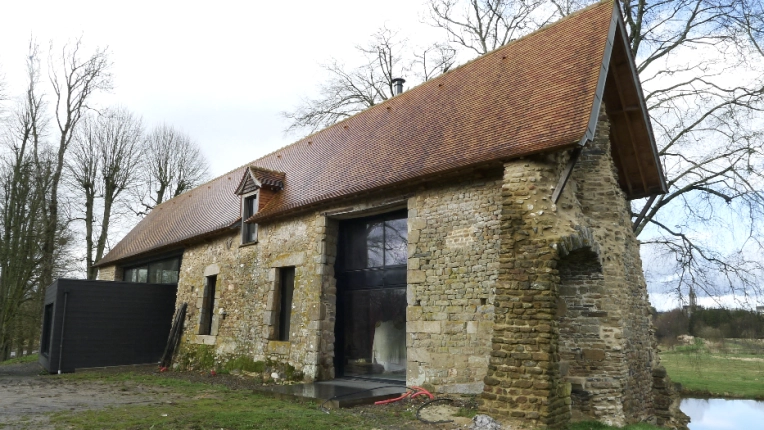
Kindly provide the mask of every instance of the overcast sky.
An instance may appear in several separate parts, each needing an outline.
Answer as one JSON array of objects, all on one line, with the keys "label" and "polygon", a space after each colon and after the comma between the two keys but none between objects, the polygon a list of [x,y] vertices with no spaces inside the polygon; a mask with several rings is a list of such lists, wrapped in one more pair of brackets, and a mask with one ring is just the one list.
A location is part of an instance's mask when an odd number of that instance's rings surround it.
[{"label": "overcast sky", "polygon": [[333,57],[353,63],[356,45],[365,44],[375,30],[384,25],[403,29],[419,36],[437,31],[419,22],[423,8],[419,0],[354,1],[350,0],[233,2],[155,1],[106,2],[102,1],[19,1],[3,0],[0,30],[0,69],[13,90],[24,84],[24,63],[29,37],[33,35],[45,50],[51,40],[57,46],[81,35],[89,46],[108,46],[112,54],[115,87],[112,93],[97,100],[102,104],[121,104],[141,115],[148,127],[164,121],[185,130],[198,142],[211,163],[213,176],[217,176],[296,140],[299,136],[285,136],[283,130],[288,125],[279,112],[292,109],[302,97],[314,95],[317,87],[326,76],[319,65]]}]

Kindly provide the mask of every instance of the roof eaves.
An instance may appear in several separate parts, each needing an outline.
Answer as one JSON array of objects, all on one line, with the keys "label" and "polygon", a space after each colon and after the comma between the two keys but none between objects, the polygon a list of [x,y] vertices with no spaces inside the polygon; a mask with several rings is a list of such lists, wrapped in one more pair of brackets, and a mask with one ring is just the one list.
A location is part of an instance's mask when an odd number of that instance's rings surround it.
[{"label": "roof eaves", "polygon": [[356,198],[361,195],[373,194],[382,190],[400,187],[414,183],[418,184],[430,182],[439,178],[446,177],[462,172],[486,167],[498,161],[506,162],[515,159],[540,153],[554,152],[570,148],[580,144],[579,139],[556,142],[545,150],[519,153],[500,159],[479,162],[452,169],[430,172],[429,174],[415,178],[405,178],[389,184],[381,184],[371,189],[363,189],[351,194],[337,195],[331,193],[315,197],[307,201],[297,202],[294,206],[278,207],[274,204],[270,204],[257,213],[245,220],[246,223],[261,222],[267,222],[278,216],[292,215],[308,211],[316,207],[329,204],[334,201]]},{"label": "roof eaves", "polygon": [[[630,71],[631,78],[638,94],[638,100],[642,117],[646,127],[655,164],[659,172],[661,188],[661,194],[667,193],[668,189],[664,171],[655,139],[649,113],[645,101],[634,58],[626,36],[627,34],[623,20],[619,2],[614,2],[615,11],[614,15],[618,32],[622,36],[617,38],[613,43],[622,43],[628,59],[627,63]],[[611,31],[615,30],[614,27]]]}]

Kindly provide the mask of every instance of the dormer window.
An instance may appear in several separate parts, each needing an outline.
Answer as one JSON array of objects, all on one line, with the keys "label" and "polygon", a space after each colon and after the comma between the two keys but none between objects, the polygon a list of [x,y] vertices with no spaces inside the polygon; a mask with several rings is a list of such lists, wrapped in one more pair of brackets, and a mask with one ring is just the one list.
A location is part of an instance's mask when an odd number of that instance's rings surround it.
[{"label": "dormer window", "polygon": [[256,243],[258,239],[258,227],[257,223],[246,223],[248,219],[268,208],[269,203],[278,198],[278,194],[284,187],[285,173],[274,171],[258,167],[250,166],[246,170],[235,192],[237,195],[241,196],[241,245]]},{"label": "dormer window", "polygon": [[248,195],[243,196],[242,213],[242,244],[257,242],[257,224],[253,223],[246,223],[245,221],[250,217],[257,213],[258,205],[258,199],[259,193],[255,192]]}]

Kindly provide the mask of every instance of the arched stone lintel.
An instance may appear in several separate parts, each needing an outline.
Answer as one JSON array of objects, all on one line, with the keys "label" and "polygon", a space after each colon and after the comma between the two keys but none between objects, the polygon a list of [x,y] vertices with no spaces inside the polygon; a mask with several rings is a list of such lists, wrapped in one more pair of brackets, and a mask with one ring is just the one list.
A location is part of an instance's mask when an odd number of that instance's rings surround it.
[{"label": "arched stone lintel", "polygon": [[576,232],[566,236],[560,237],[559,240],[551,245],[558,253],[559,258],[563,258],[567,256],[571,253],[578,250],[588,248],[596,255],[599,262],[602,263],[601,258],[600,246],[599,245],[594,238],[592,232],[588,227],[582,226],[576,226],[575,228]]}]

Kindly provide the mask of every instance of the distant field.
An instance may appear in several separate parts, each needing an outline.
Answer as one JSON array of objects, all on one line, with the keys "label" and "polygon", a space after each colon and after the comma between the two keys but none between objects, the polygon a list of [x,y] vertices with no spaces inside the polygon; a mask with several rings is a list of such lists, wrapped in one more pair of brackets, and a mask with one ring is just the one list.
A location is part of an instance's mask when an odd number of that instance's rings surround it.
[{"label": "distant field", "polygon": [[758,348],[750,348],[740,342],[726,341],[726,345],[697,343],[691,346],[677,347],[670,351],[660,352],[661,362],[666,368],[671,379],[682,384],[686,394],[755,399],[764,399],[764,354],[759,353]]}]

